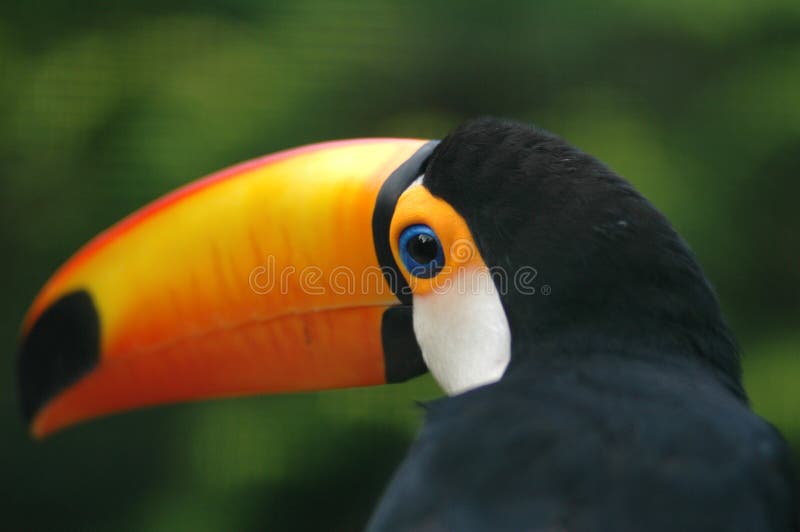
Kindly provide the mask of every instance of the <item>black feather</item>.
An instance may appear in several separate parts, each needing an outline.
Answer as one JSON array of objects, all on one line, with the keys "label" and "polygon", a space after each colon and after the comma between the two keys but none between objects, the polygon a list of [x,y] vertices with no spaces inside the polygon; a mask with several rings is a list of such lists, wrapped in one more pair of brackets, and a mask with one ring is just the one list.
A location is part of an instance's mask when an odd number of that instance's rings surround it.
[{"label": "black feather", "polygon": [[466,220],[487,266],[502,269],[510,278],[523,265],[537,269],[537,282],[551,286],[550,295],[521,293],[511,282],[501,297],[512,334],[512,360],[503,378],[497,383],[428,404],[423,431],[395,477],[369,525],[372,530],[646,531],[731,532],[794,531],[797,524],[794,484],[787,447],[778,433],[750,410],[742,384],[737,347],[723,319],[715,295],[691,251],[667,220],[627,182],[595,159],[545,131],[507,121],[480,119],[461,126],[439,144],[429,162],[423,183],[433,194],[449,202]]}]

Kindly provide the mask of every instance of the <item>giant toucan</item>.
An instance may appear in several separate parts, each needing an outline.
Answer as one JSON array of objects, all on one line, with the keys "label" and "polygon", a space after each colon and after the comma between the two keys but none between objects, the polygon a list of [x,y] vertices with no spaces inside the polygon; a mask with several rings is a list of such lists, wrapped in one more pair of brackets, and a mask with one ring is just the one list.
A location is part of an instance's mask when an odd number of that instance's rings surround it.
[{"label": "giant toucan", "polygon": [[481,118],[462,125],[442,141],[366,139],[312,145],[244,163],[173,192],[107,230],[78,252],[46,284],[24,319],[18,365],[22,410],[38,438],[87,418],[146,405],[211,397],[370,385],[405,380],[429,369],[448,397],[426,404],[426,423],[370,520],[372,530],[689,531],[793,531],[798,525],[788,448],[778,433],[750,410],[742,384],[737,350],[708,281],[689,248],[664,217],[627,182],[598,161],[546,131],[511,122]]}]

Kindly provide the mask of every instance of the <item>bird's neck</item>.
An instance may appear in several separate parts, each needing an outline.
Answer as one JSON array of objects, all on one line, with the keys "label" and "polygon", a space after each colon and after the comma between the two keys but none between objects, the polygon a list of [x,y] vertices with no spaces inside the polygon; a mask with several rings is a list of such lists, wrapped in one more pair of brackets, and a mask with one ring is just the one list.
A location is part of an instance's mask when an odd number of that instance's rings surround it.
[{"label": "bird's neck", "polygon": [[524,374],[538,371],[542,369],[571,371],[585,362],[595,366],[599,364],[618,365],[628,361],[652,365],[656,367],[671,367],[679,371],[683,368],[688,372],[695,374],[699,371],[707,374],[709,379],[714,379],[741,400],[747,402],[747,397],[742,384],[738,356],[735,344],[723,322],[710,328],[692,330],[681,326],[658,323],[649,324],[643,318],[635,322],[636,326],[619,327],[627,320],[608,319],[595,321],[590,324],[572,324],[561,329],[538,330],[538,337],[517,338],[512,341],[512,355],[507,374]]}]

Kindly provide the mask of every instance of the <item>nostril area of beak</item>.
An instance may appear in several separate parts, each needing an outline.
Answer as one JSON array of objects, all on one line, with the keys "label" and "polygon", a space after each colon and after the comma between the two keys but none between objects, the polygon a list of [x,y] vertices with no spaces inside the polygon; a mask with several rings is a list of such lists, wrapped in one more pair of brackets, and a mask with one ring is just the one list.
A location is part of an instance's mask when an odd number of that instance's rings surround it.
[{"label": "nostril area of beak", "polygon": [[18,377],[20,400],[23,416],[29,423],[40,409],[59,392],[77,381],[95,367],[99,360],[99,345],[100,331],[99,316],[91,295],[85,290],[77,290],[64,295],[49,306],[38,318],[21,342],[18,358]]}]

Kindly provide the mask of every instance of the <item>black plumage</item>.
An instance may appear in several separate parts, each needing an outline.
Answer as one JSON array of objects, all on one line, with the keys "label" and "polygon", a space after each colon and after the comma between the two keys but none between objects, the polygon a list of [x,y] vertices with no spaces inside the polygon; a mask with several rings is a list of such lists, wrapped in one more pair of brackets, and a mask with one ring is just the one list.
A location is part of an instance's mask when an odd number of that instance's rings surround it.
[{"label": "black plumage", "polygon": [[[427,404],[426,424],[369,523],[372,530],[699,531],[797,531],[796,496],[787,447],[777,431],[751,411],[742,385],[738,351],[720,312],[716,298],[692,252],[667,221],[644,197],[600,162],[549,133],[516,123],[483,118],[463,125],[440,143],[430,159],[423,182],[431,193],[446,200],[465,218],[487,266],[503,269],[512,281],[501,297],[511,330],[512,358],[500,382]],[[551,292],[524,293],[513,286],[513,273],[523,266],[535,268],[538,287],[547,284]]]}]

